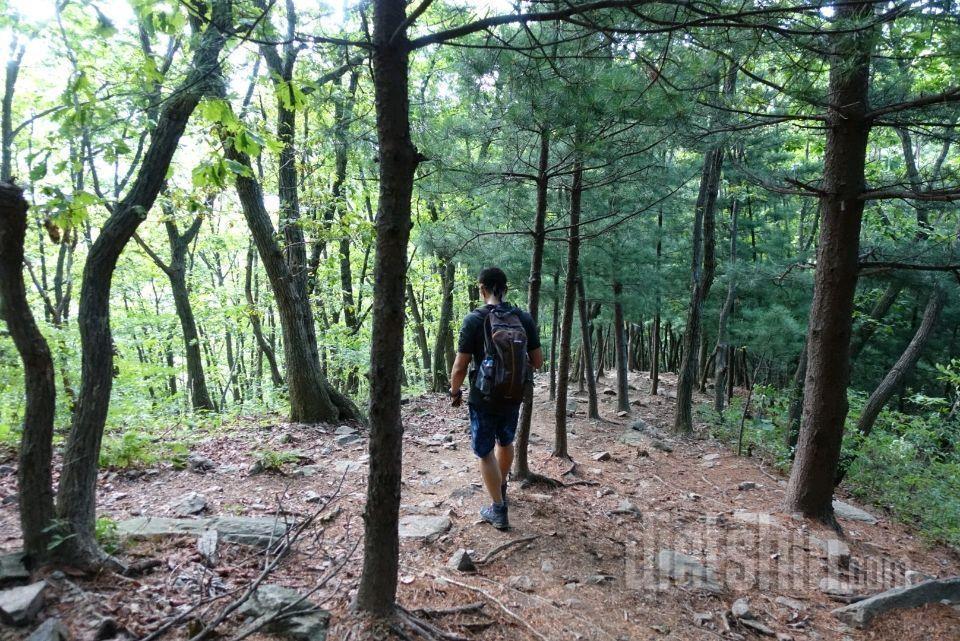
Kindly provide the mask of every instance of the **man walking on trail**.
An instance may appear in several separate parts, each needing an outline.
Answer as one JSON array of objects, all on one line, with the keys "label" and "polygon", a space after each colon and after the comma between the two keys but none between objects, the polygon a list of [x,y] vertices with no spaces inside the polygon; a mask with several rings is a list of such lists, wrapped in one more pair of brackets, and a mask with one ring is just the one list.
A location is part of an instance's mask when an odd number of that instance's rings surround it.
[{"label": "man walking on trail", "polygon": [[525,389],[532,384],[532,372],[544,364],[537,327],[530,315],[504,301],[507,290],[507,277],[498,267],[488,267],[479,274],[479,289],[485,305],[471,312],[465,317],[459,336],[457,355],[450,376],[451,383],[450,394],[455,408],[463,401],[461,386],[469,370],[470,386],[468,403],[470,419],[472,448],[479,461],[481,476],[493,504],[480,510],[481,517],[498,529],[509,528],[506,490],[508,474],[514,458],[513,443]]}]

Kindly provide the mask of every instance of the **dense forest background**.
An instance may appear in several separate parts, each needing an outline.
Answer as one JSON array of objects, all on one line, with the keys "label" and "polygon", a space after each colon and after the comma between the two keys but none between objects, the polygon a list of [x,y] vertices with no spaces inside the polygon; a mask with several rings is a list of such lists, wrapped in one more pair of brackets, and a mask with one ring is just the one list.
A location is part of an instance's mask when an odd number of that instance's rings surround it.
[{"label": "dense forest background", "polygon": [[[369,419],[372,434],[392,420],[384,408],[406,396],[445,391],[459,320],[479,303],[475,278],[483,266],[499,264],[511,278],[510,300],[530,309],[539,320],[561,431],[569,379],[595,390],[594,377],[617,378],[617,370],[679,373],[675,430],[702,429],[789,468],[795,457],[832,490],[835,479],[939,540],[960,543],[960,207],[959,143],[960,27],[953,1],[788,3],[425,3],[405,8],[400,2],[337,4],[251,0],[21,3],[3,0],[0,39],[5,65],[1,180],[20,184],[28,205],[23,265],[27,299],[52,355],[56,389],[53,443],[58,451],[95,453],[101,468],[184,461],[193,442],[243,416],[277,413],[301,422]],[[10,332],[0,327],[0,442],[15,453],[23,436],[25,371]],[[817,515],[810,496],[802,471],[791,479],[792,504]],[[801,457],[843,437],[838,465]],[[61,507],[60,517],[81,530],[94,505],[86,499],[79,513]],[[712,405],[691,403],[696,387],[716,397]],[[393,216],[409,194],[410,222]],[[90,474],[64,471],[80,488]],[[631,410],[625,378],[619,408]]]}]

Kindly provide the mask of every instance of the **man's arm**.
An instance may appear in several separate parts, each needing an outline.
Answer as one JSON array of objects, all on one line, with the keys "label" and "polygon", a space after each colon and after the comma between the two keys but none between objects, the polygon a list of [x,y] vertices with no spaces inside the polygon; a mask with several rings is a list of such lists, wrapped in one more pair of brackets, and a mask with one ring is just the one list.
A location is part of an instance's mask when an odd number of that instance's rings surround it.
[{"label": "man's arm", "polygon": [[528,355],[531,367],[536,370],[540,369],[544,365],[544,360],[542,350],[539,346],[537,348],[529,352]]},{"label": "man's arm", "polygon": [[450,392],[451,396],[454,400],[455,405],[459,404],[459,400],[462,396],[461,387],[468,371],[468,367],[473,355],[469,353],[458,352],[455,359],[450,375]]}]

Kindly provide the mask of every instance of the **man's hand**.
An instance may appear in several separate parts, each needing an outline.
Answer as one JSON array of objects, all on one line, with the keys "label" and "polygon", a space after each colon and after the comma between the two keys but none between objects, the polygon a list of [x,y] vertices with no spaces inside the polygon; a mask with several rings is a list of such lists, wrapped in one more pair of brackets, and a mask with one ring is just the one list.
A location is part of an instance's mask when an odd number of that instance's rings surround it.
[{"label": "man's hand", "polygon": [[459,407],[462,403],[463,397],[463,393],[462,389],[458,388],[456,390],[450,389],[449,393],[451,397],[451,405],[454,407]]}]

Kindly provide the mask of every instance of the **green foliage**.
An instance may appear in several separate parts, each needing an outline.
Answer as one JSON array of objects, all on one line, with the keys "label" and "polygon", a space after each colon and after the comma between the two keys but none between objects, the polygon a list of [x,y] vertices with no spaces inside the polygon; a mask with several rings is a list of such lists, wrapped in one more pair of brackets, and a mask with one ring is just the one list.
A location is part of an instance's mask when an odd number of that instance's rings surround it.
[{"label": "green foliage", "polygon": [[120,548],[121,541],[117,522],[111,518],[105,517],[97,517],[95,524],[95,536],[97,541],[106,553],[111,554],[115,554]]},{"label": "green foliage", "polygon": [[254,451],[252,454],[255,460],[255,469],[261,472],[283,473],[285,465],[293,463],[297,461],[301,458],[301,454],[293,451],[284,451],[265,449]]},{"label": "green foliage", "polygon": [[[851,409],[843,445],[842,459],[849,468],[843,484],[852,494],[887,511],[898,520],[916,525],[925,537],[960,545],[960,417],[947,418],[944,412],[947,406],[943,398],[915,398],[914,402],[926,408],[921,414],[908,414],[888,409],[881,413],[871,434],[865,438],[854,429],[861,408],[866,401],[866,395],[852,392],[850,396]],[[744,429],[744,449],[772,460],[785,473],[789,472],[792,454],[786,443],[787,414],[790,401],[785,394],[769,386],[757,386]],[[699,408],[703,418],[709,421],[711,434],[722,441],[736,445],[742,411],[742,399],[735,399],[720,421],[712,409]]]}]

